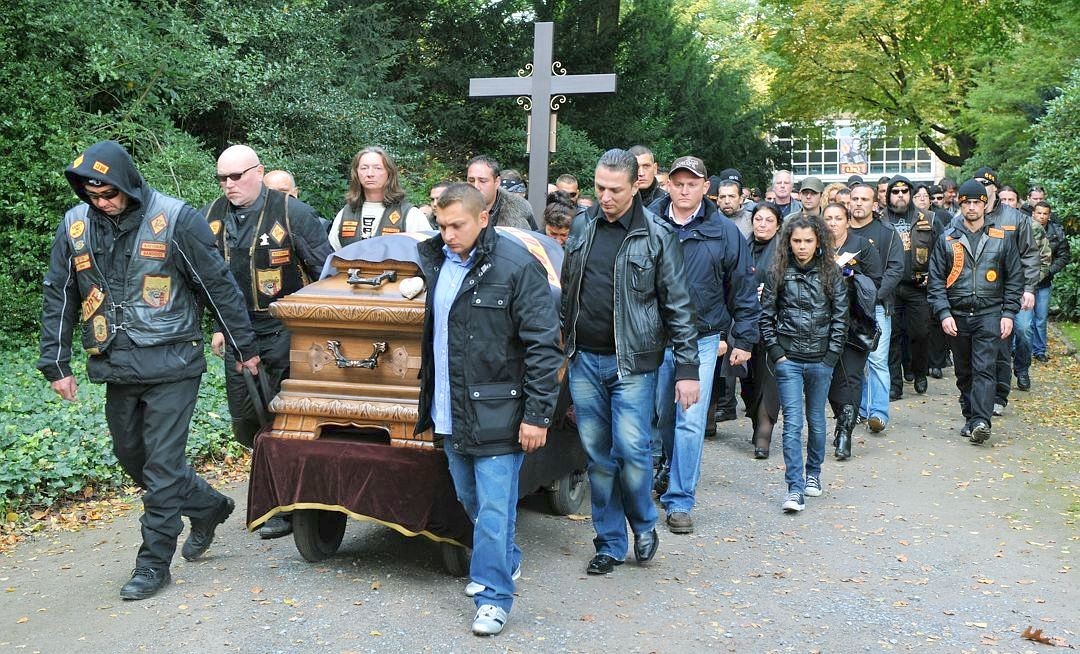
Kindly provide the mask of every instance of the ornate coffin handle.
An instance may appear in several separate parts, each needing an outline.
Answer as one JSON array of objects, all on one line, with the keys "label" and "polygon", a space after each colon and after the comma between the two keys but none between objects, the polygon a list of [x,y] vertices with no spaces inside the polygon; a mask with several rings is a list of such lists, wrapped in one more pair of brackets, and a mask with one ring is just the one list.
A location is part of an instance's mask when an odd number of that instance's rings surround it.
[{"label": "ornate coffin handle", "polygon": [[360,269],[349,269],[349,275],[346,283],[353,285],[367,285],[375,287],[381,286],[385,281],[394,282],[397,280],[397,272],[393,270],[385,270],[380,274],[374,277],[359,277]]},{"label": "ornate coffin handle", "polygon": [[387,342],[372,342],[373,350],[372,354],[368,359],[356,360],[347,359],[340,351],[340,341],[330,339],[327,343],[329,350],[336,362],[337,368],[356,368],[375,369],[378,365],[378,360],[379,356],[387,351]]}]

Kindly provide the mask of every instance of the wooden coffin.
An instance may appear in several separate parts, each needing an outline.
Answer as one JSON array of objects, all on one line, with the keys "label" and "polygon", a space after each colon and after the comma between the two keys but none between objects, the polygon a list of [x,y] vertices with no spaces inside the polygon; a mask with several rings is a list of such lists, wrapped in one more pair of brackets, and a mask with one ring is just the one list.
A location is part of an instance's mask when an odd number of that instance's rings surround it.
[{"label": "wooden coffin", "polygon": [[425,291],[408,300],[402,293],[402,284],[422,288],[416,263],[390,260],[376,263],[344,260],[335,256],[330,263],[338,272],[272,304],[269,311],[291,330],[290,375],[269,407],[276,414],[271,435],[278,438],[315,439],[333,426],[385,431],[392,445],[406,447],[433,447],[431,432],[414,437],[413,433],[418,414],[420,344],[425,308]]}]

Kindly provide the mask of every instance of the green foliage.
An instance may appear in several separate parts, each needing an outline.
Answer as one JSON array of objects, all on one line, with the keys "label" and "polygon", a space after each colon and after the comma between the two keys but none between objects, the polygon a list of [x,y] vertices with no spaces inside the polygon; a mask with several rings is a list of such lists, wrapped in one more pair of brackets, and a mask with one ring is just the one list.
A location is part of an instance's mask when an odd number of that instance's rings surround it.
[{"label": "green foliage", "polygon": [[[1069,79],[1062,91],[1061,95],[1049,103],[1047,113],[1034,130],[1036,139],[1033,155],[1027,166],[1028,178],[1046,188],[1049,202],[1058,216],[1062,218],[1067,231],[1071,233],[1080,232],[1080,123],[1076,120],[1080,113],[1080,59],[1077,59]],[[1060,275],[1054,279],[1056,287]]]},{"label": "green foliage", "polygon": [[1080,320],[1080,235],[1068,236],[1072,258],[1070,263],[1053,278],[1052,300],[1051,305],[1057,307],[1059,319],[1075,321]]},{"label": "green foliage", "polygon": [[[72,363],[79,386],[77,403],[62,402],[34,366],[37,356],[37,349],[26,347],[3,352],[0,374],[9,390],[0,399],[0,515],[46,506],[75,495],[85,487],[105,488],[132,483],[121,470],[113,454],[104,414],[105,386],[88,383],[85,374],[85,357],[77,351]],[[224,372],[220,361],[209,356],[210,369],[203,379],[187,445],[187,455],[194,461],[220,459],[227,453],[239,454],[241,447],[232,441],[224,389]]]}]

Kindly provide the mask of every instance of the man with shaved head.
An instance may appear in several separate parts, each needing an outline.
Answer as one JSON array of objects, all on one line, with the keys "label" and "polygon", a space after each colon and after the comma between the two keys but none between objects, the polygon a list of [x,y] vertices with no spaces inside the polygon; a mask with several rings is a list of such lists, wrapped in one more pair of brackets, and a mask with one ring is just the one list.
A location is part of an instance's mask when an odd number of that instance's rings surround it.
[{"label": "man with shaved head", "polygon": [[280,191],[294,198],[299,198],[299,190],[296,185],[293,175],[287,171],[283,170],[273,170],[264,174],[263,183],[269,189]]},{"label": "man with shaved head", "polygon": [[[332,251],[319,217],[311,207],[293,197],[264,185],[264,170],[255,151],[246,145],[234,145],[222,152],[217,161],[216,177],[224,196],[201,208],[216,242],[241,290],[252,325],[256,333],[258,348],[272,393],[276,394],[289,370],[290,335],[284,325],[267,311],[271,303],[318,278],[323,264]],[[261,427],[242,375],[232,369],[231,353],[222,351],[222,334],[214,333],[212,342],[213,352],[226,358],[226,389],[235,440],[252,448],[255,436]],[[276,515],[260,528],[260,536],[270,538],[288,535],[292,524]]]}]

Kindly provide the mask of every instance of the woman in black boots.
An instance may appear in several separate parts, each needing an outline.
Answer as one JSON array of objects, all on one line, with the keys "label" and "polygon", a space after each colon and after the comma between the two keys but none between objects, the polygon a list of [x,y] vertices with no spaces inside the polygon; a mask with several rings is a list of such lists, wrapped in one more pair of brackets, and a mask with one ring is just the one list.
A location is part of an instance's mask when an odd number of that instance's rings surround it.
[{"label": "woman in black boots", "polygon": [[844,204],[830,203],[824,208],[823,219],[832,236],[836,260],[842,271],[848,292],[849,324],[847,339],[840,359],[834,370],[828,397],[836,423],[833,445],[836,459],[845,460],[851,456],[851,441],[860,402],[866,361],[869,353],[876,346],[879,333],[874,317],[874,306],[877,290],[882,274],[879,255],[874,244],[862,237],[848,231],[848,209]]},{"label": "woman in black boots", "polygon": [[[752,351],[747,374],[740,386],[747,416],[752,419],[754,454],[755,459],[768,459],[772,434],[779,415],[779,396],[775,378],[766,361],[766,350],[760,338]],[[767,278],[777,243],[776,237],[782,223],[781,210],[772,202],[764,202],[757,205],[752,216],[752,232],[748,241],[755,268],[755,282],[760,300],[763,286]]]}]

